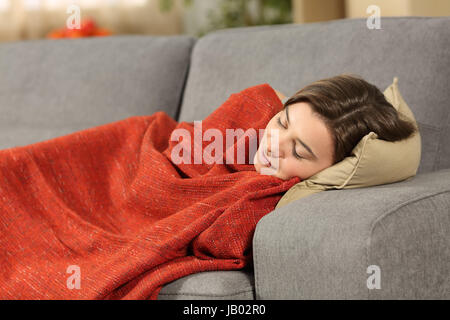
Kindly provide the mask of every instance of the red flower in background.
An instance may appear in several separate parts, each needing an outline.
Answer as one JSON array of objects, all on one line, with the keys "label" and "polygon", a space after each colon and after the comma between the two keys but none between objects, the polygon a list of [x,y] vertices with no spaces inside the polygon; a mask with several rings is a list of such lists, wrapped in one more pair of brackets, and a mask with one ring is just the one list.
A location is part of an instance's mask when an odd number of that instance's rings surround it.
[{"label": "red flower in background", "polygon": [[101,36],[108,36],[112,34],[108,29],[98,28],[97,25],[93,19],[89,18],[90,19],[83,19],[80,24],[80,29],[70,29],[66,27],[52,31],[48,35],[47,33],[47,38],[57,39],[60,38],[78,38],[82,37]]}]

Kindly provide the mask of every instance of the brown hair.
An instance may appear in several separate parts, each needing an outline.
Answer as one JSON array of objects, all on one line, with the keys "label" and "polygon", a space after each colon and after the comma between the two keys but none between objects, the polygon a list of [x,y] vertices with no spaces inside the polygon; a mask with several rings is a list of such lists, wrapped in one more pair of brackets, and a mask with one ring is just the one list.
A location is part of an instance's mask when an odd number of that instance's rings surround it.
[{"label": "brown hair", "polygon": [[349,155],[359,141],[371,131],[375,132],[379,139],[393,142],[405,139],[409,137],[418,130],[415,124],[394,108],[386,99],[383,93],[375,86],[356,75],[348,74],[342,74],[337,76],[316,81],[298,91],[285,102],[284,107],[299,102],[305,102],[309,103],[315,115],[322,119],[332,135],[334,143],[333,164],[340,162]]}]

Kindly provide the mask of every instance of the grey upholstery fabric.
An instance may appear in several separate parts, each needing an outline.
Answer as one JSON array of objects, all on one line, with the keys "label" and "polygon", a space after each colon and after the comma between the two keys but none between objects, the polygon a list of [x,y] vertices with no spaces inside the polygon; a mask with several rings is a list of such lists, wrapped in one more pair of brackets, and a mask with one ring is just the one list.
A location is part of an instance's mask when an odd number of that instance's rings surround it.
[{"label": "grey upholstery fabric", "polygon": [[[402,182],[367,188],[325,191],[291,203],[263,217],[258,223],[253,241],[256,291],[256,299],[450,299],[450,168],[440,171],[418,175]],[[381,289],[368,289],[367,280],[372,273],[368,274],[366,269],[373,264],[380,268]]]},{"label": "grey upholstery fabric", "polygon": [[185,300],[189,299],[210,300],[254,300],[254,281],[253,272],[249,270],[241,271],[216,271],[197,273],[179,279],[164,286],[161,290],[158,296],[158,300]]},{"label": "grey upholstery fabric", "polygon": [[131,116],[152,114],[160,109],[175,119],[180,102],[185,80],[188,71],[191,49],[196,39],[186,36],[114,36],[100,38],[40,40],[0,44],[0,149],[21,145],[25,145],[63,135],[87,128],[123,119]]},{"label": "grey upholstery fabric", "polygon": [[446,142],[450,129],[449,107],[450,95],[450,59],[449,55],[450,41],[450,17],[435,18],[415,17],[382,17],[380,30],[367,28],[365,19],[352,19],[296,25],[264,26],[223,30],[211,33],[198,40],[193,51],[192,60],[179,120],[185,121],[202,120],[208,115],[232,94],[250,86],[267,82],[274,88],[289,96],[308,84],[319,79],[334,76],[341,73],[356,73],[377,86],[383,91],[392,81],[394,76],[399,76],[399,89],[416,117],[421,131],[423,146],[423,158],[418,172],[428,172],[444,168],[450,168],[450,145]]}]

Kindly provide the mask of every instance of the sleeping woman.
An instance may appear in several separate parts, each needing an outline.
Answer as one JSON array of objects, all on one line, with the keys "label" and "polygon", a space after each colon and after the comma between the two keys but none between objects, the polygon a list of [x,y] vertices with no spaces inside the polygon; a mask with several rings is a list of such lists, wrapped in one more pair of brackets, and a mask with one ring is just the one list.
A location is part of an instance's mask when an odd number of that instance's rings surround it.
[{"label": "sleeping woman", "polygon": [[[414,125],[399,118],[397,112],[376,87],[355,76],[342,75],[312,83],[299,91],[282,104],[283,96],[267,84],[254,86],[232,95],[202,122],[203,128],[222,136],[228,128],[265,129],[259,147],[248,153],[244,164],[190,163],[175,163],[171,157],[173,148],[179,145],[170,138],[174,131],[196,138],[193,123],[177,122],[164,112],[132,117],[26,146],[0,150],[0,297],[4,299],[156,299],[160,290],[165,284],[191,274],[205,271],[238,270],[252,265],[252,239],[258,221],[265,215],[273,211],[283,194],[299,182],[344,159],[363,136],[372,131],[389,142],[408,138],[415,130]],[[196,150],[199,144],[183,139],[184,144]],[[264,168],[273,168],[274,175],[263,174]],[[232,150],[246,139],[239,139],[228,150]]]},{"label": "sleeping woman", "polygon": [[[271,168],[274,176],[287,180],[296,176],[304,180],[320,171],[341,161],[348,156],[359,141],[371,131],[377,133],[380,139],[393,142],[408,138],[417,130],[414,124],[400,117],[395,109],[386,99],[383,93],[375,86],[355,75],[342,74],[334,77],[317,81],[310,84],[297,92],[284,103],[283,109],[272,118],[267,125],[263,137],[253,161],[255,169],[259,173],[263,167]],[[278,143],[272,143],[272,133],[276,131],[278,135]],[[280,99],[284,100],[285,96],[280,92],[275,90]]]}]

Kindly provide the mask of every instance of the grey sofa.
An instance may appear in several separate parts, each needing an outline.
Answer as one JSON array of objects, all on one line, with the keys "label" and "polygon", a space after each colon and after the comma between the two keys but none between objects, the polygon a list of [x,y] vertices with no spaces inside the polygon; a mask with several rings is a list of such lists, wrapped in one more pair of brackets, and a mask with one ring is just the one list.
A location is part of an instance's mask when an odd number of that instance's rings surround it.
[{"label": "grey sofa", "polygon": [[[417,176],[407,181],[368,188],[326,191],[294,202],[268,214],[258,223],[253,240],[255,266],[241,271],[204,272],[185,277],[168,284],[161,290],[158,299],[450,299],[450,123],[450,17],[395,17],[381,19],[381,29],[368,30],[365,19],[339,20],[301,25],[292,24],[219,30],[198,39],[190,36],[123,36],[70,40],[42,40],[0,44],[0,148],[25,145],[136,115],[146,115],[162,110],[178,121],[202,120],[231,95],[255,84],[267,83],[288,96],[313,81],[345,72],[357,73],[383,90],[398,76],[401,93],[417,118],[422,138],[422,159]],[[367,283],[371,264],[380,267],[381,289],[369,289]]]}]

